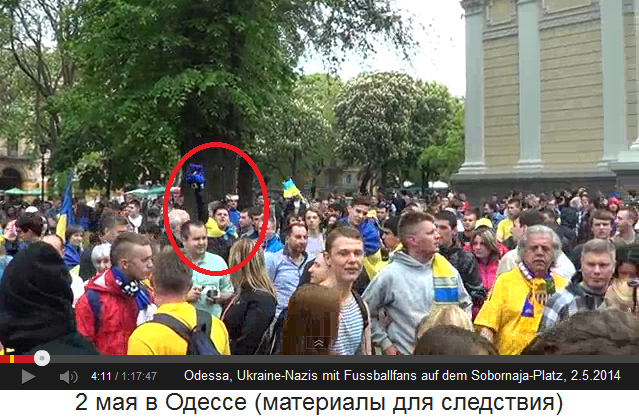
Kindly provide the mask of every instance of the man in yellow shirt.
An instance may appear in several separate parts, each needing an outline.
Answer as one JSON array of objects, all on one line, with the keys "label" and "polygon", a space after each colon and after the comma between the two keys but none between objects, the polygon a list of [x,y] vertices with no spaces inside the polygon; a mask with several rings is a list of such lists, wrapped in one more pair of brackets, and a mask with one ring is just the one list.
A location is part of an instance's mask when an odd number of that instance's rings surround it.
[{"label": "man in yellow shirt", "polygon": [[511,271],[499,276],[488,299],[484,304],[475,320],[475,324],[482,335],[497,346],[501,355],[519,355],[536,336],[546,302],[551,295],[564,289],[569,280],[555,274],[550,270],[561,251],[561,242],[554,230],[542,225],[528,227],[520,241],[518,248],[521,262]]},{"label": "man in yellow shirt", "polygon": [[[186,297],[192,286],[192,269],[183,262],[172,249],[168,248],[159,253],[155,262],[153,275],[155,296],[156,302],[159,306],[154,316],[154,320],[141,325],[134,331],[129,340],[128,349],[128,355],[185,355],[189,353],[191,343],[177,331],[182,329],[191,332],[206,325],[201,319],[203,315],[210,316],[211,322],[206,321],[210,327],[210,339],[215,352],[221,355],[231,355],[227,329],[220,319],[202,311],[197,311],[195,307],[187,302]],[[179,327],[177,330],[166,325],[161,318],[168,318]]]},{"label": "man in yellow shirt", "polygon": [[514,221],[519,217],[521,210],[521,202],[518,198],[513,198],[508,201],[507,208],[506,212],[508,217],[500,222],[497,227],[497,231],[496,234],[498,242],[503,243],[509,239],[512,235],[512,229],[514,225]]}]

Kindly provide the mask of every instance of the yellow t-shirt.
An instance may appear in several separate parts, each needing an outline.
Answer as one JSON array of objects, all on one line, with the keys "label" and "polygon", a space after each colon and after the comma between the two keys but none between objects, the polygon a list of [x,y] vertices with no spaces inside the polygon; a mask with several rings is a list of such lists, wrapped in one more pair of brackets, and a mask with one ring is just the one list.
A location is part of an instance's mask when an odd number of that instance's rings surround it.
[{"label": "yellow t-shirt", "polygon": [[[532,286],[525,278],[517,266],[512,271],[505,273],[498,277],[489,297],[482,307],[475,320],[475,325],[489,328],[495,332],[495,343],[501,355],[519,355],[536,336],[544,307],[531,296]],[[568,283],[567,279],[553,274],[556,292],[563,290]],[[543,282],[543,280],[535,279],[535,282]],[[528,316],[523,316],[526,311]]]},{"label": "yellow t-shirt", "polygon": [[[139,326],[130,337],[128,345],[128,355],[185,355],[188,347],[187,342],[178,335],[173,330],[166,326],[158,323],[149,322]],[[179,320],[191,329],[195,327],[196,321],[196,312],[195,307],[190,304],[186,303],[174,303],[161,305],[158,309],[156,313],[162,313],[170,315]],[[231,355],[227,329],[222,321],[216,317],[213,317],[211,339],[220,353],[224,355]]]},{"label": "yellow t-shirt", "polygon": [[499,223],[497,228],[496,237],[499,242],[504,242],[512,236],[512,230],[515,223],[510,218],[506,218]]}]

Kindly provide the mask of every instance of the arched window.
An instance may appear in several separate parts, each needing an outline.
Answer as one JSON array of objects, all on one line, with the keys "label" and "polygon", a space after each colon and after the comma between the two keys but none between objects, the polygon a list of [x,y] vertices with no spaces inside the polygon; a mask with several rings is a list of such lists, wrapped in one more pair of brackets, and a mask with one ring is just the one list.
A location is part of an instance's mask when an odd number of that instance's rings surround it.
[{"label": "arched window", "polygon": [[5,168],[2,172],[0,176],[0,190],[8,190],[12,188],[21,188],[23,181],[22,176],[19,171],[13,168]]}]

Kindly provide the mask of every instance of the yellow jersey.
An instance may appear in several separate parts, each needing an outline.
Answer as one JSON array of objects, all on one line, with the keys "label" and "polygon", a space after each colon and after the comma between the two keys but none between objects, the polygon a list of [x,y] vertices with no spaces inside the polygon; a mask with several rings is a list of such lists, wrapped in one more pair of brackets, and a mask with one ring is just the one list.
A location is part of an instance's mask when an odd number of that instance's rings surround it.
[{"label": "yellow jersey", "polygon": [[[499,276],[488,298],[482,307],[475,320],[475,325],[493,330],[495,334],[495,343],[501,355],[519,355],[536,336],[544,309],[544,305],[532,297],[533,286],[520,271],[519,267],[515,267],[512,271],[503,274]],[[553,273],[556,292],[563,290],[567,286],[568,280]],[[535,279],[534,282],[544,282],[540,279]]]},{"label": "yellow jersey", "polygon": [[515,223],[510,218],[506,218],[499,223],[497,228],[496,237],[499,242],[504,242],[512,236],[512,230]]},{"label": "yellow jersey", "polygon": [[[170,328],[160,323],[149,322],[138,326],[129,339],[128,348],[128,355],[186,355],[188,346],[187,342]],[[163,313],[174,317],[190,329],[195,327],[197,315],[195,307],[187,302],[182,303],[173,303],[161,305],[156,313]],[[213,317],[211,338],[217,349],[223,355],[230,355],[230,344],[227,330],[223,322],[218,317]]]}]

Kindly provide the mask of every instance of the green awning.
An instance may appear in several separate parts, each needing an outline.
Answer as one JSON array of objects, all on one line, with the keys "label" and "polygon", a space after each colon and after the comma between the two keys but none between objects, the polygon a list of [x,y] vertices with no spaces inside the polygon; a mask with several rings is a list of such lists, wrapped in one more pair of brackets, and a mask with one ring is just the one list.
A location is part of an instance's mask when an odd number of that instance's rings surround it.
[{"label": "green awning", "polygon": [[25,191],[19,188],[13,188],[4,192],[6,193],[4,194],[13,195],[25,195]]}]

